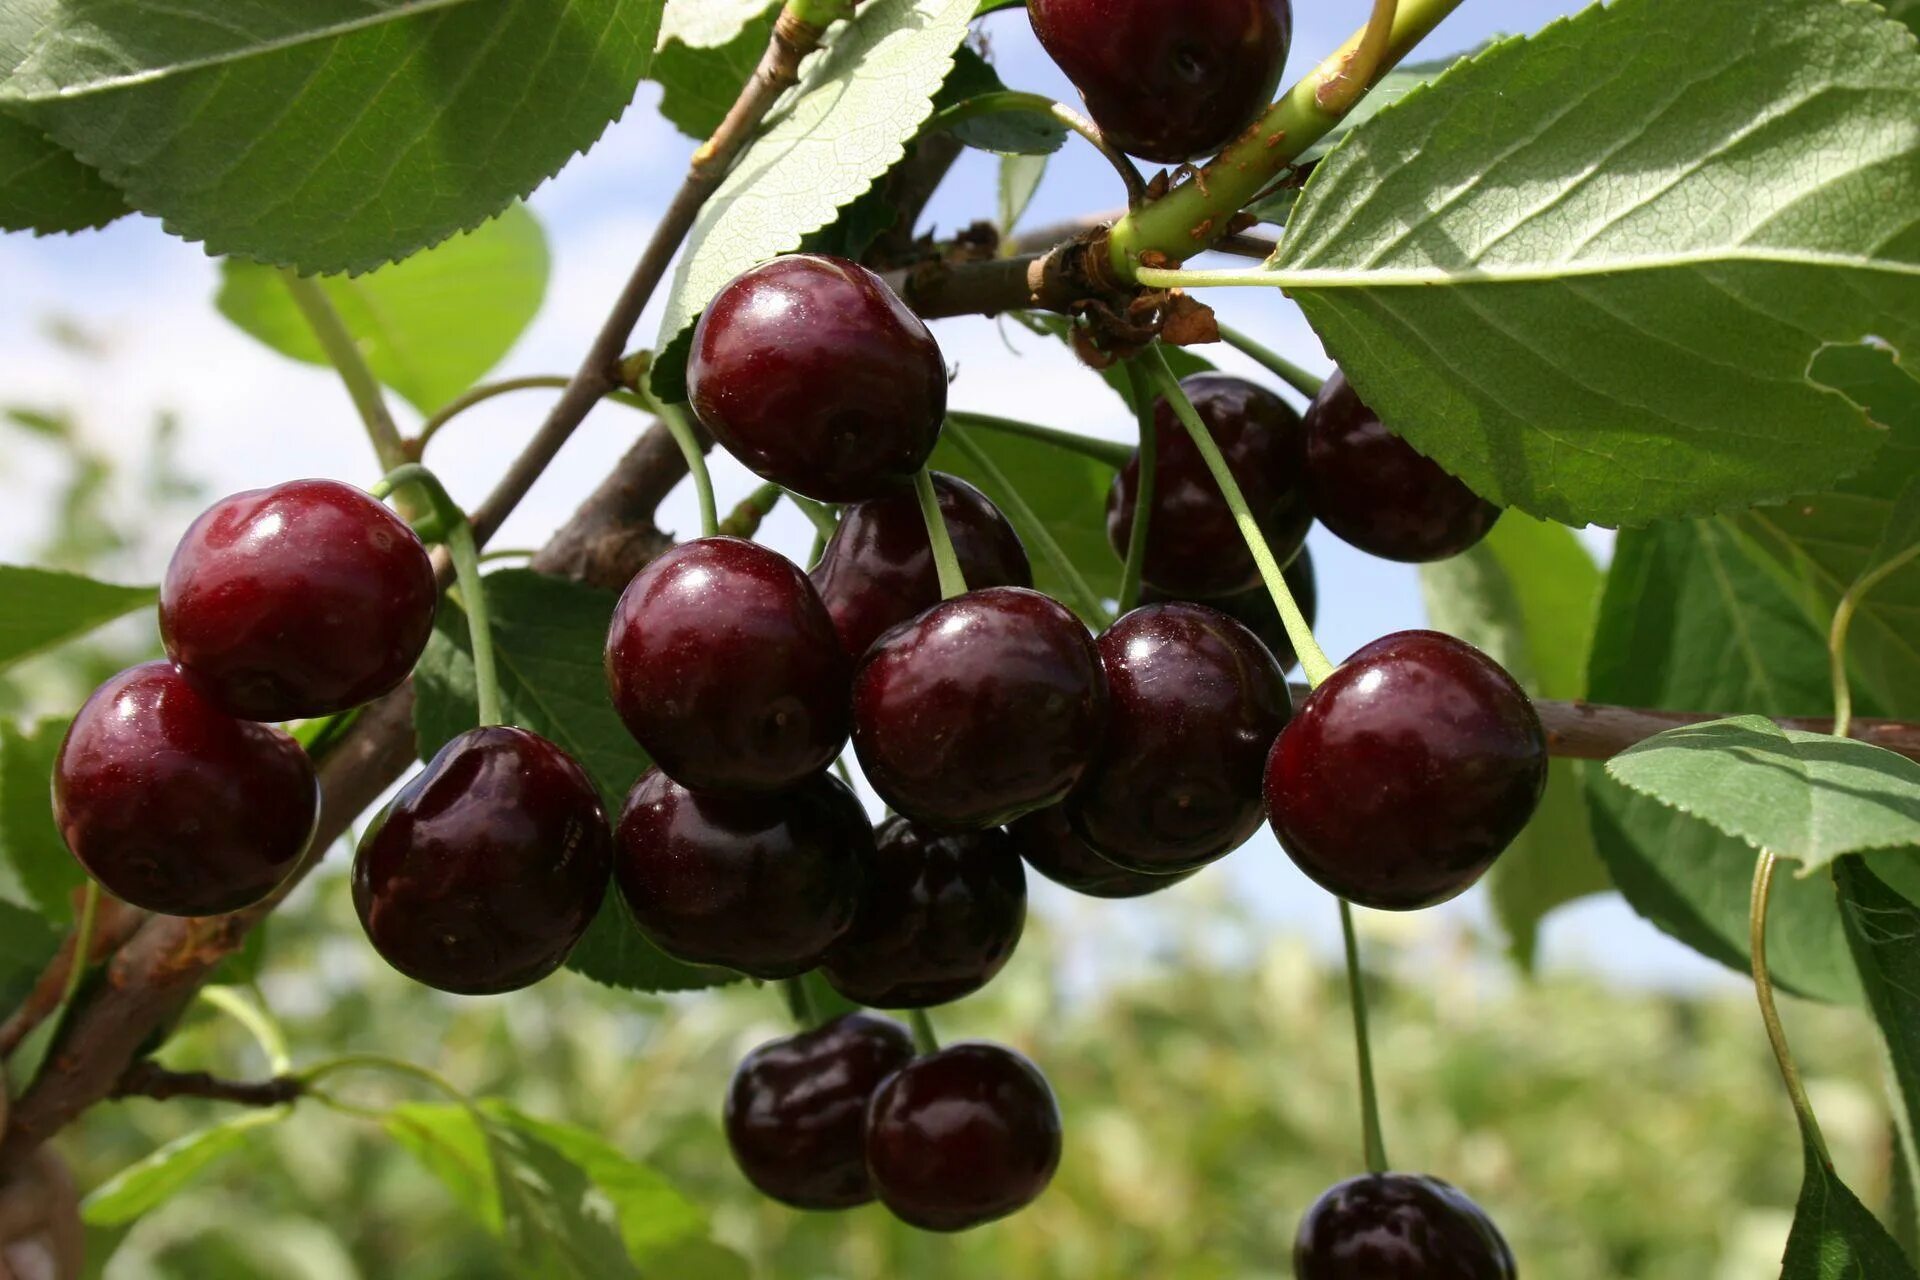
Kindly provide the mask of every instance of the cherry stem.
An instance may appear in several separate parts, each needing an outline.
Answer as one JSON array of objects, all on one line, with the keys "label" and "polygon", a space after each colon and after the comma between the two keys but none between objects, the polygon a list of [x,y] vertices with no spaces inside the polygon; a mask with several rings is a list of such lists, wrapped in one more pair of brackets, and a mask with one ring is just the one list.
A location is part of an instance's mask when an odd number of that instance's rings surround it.
[{"label": "cherry stem", "polygon": [[828,505],[787,490],[787,497],[813,526],[822,546],[837,530],[837,520],[834,509]]},{"label": "cherry stem", "polygon": [[244,998],[228,986],[207,986],[198,991],[198,998],[231,1019],[249,1034],[268,1061],[269,1072],[276,1076],[284,1075],[290,1068],[291,1061],[283,1030],[269,1012]]},{"label": "cherry stem", "polygon": [[1218,326],[1221,339],[1258,363],[1310,400],[1317,397],[1325,381],[1281,356],[1241,331],[1222,324]]},{"label": "cherry stem", "polygon": [[1157,442],[1154,399],[1149,378],[1136,360],[1125,363],[1138,423],[1139,444],[1138,451],[1139,463],[1133,517],[1118,595],[1116,616],[1127,614],[1139,601],[1144,560],[1157,473]]},{"label": "cherry stem", "polygon": [[949,411],[949,421],[960,423],[967,427],[1023,437],[1066,450],[1102,463],[1118,471],[1131,460],[1131,447],[1119,442],[1103,440],[1036,424],[967,411]]},{"label": "cherry stem", "polygon": [[651,406],[670,433],[682,454],[695,487],[699,508],[703,537],[712,537],[717,534],[719,521],[712,483],[704,455],[691,419],[683,406],[657,403]]},{"label": "cherry stem", "polygon": [[950,532],[940,508],[931,472],[924,467],[915,475],[914,486],[919,505],[928,533],[943,600],[966,594],[968,588],[951,541]]},{"label": "cherry stem", "polygon": [[1852,724],[1852,701],[1846,656],[1848,635],[1854,617],[1865,596],[1889,576],[1920,556],[1920,544],[1916,544],[1863,575],[1846,591],[1835,608],[1828,640],[1834,705],[1833,736],[1848,737]]},{"label": "cherry stem", "polygon": [[751,539],[762,523],[786,493],[780,486],[769,482],[761,485],[737,504],[727,517],[720,522],[717,531],[724,536]]},{"label": "cherry stem", "polygon": [[345,325],[320,282],[314,277],[300,275],[289,268],[281,270],[281,278],[325,355],[343,381],[363,423],[380,465],[389,472],[410,460],[409,454],[387,407],[379,384],[367,363],[359,345]]},{"label": "cherry stem", "polygon": [[1335,669],[1313,637],[1312,631],[1284,579],[1282,571],[1225,460],[1156,344],[1146,349],[1139,358],[1149,378],[1176,413],[1216,481],[1279,612],[1310,686],[1318,687]]},{"label": "cherry stem", "polygon": [[920,1055],[930,1055],[939,1052],[940,1046],[938,1038],[928,1013],[923,1009],[916,1008],[909,1011],[909,1019],[916,1047]]},{"label": "cherry stem", "polygon": [[1767,1036],[1804,1138],[1829,1168],[1833,1163],[1788,1043],[1777,1007],[1766,956],[1766,932],[1772,883],[1778,859],[1771,851],[1763,850],[1756,862],[1750,905],[1750,952],[1755,989]]},{"label": "cherry stem", "polygon": [[[474,387],[446,404],[425,420],[413,438],[404,445],[412,459],[418,460],[431,440],[451,421],[468,410],[495,398],[523,390],[546,389],[565,389],[572,381],[564,375],[535,375],[504,380]],[[605,398],[644,411],[649,411],[651,407],[644,399],[630,392],[615,391],[607,394]]]},{"label": "cherry stem", "polygon": [[807,987],[805,976],[788,978],[784,982],[785,994],[793,1017],[802,1030],[810,1030],[817,1025],[817,1014]]},{"label": "cherry stem", "polygon": [[85,976],[98,914],[101,892],[98,882],[89,878],[85,887],[75,933],[73,959],[67,974],[58,1007],[63,1008],[71,1003]]},{"label": "cherry stem", "polygon": [[1351,1003],[1362,1108],[1364,1158],[1369,1172],[1380,1175],[1390,1168],[1385,1149],[1372,1059],[1368,1016],[1359,948],[1350,905],[1344,898],[1339,903]]},{"label": "cherry stem", "polygon": [[1346,113],[1369,86],[1387,56],[1397,9],[1397,0],[1374,0],[1368,23],[1351,49],[1335,62],[1332,69],[1322,71],[1322,78],[1315,91],[1315,98],[1321,108],[1329,112]]}]

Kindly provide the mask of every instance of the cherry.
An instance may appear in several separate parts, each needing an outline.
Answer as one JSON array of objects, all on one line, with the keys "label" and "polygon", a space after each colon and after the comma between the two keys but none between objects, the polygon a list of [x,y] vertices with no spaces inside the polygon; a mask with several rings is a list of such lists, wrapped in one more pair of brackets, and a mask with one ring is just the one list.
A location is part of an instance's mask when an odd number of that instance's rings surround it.
[{"label": "cherry", "polygon": [[1283,674],[1269,651],[1242,624],[1201,604],[1171,603],[1143,606],[1118,619],[1097,642],[1110,692],[1109,725],[1093,767],[1065,803],[1066,813],[1076,832],[1101,855],[1131,870],[1152,873],[1189,872],[1234,850],[1258,830],[1263,819],[1262,782],[1267,756],[1291,713],[1290,697]]},{"label": "cherry", "polygon": [[735,1162],[759,1191],[797,1209],[819,1210],[849,1208],[870,1202],[874,1195],[865,1161],[865,1116],[870,1099],[882,1081],[914,1059],[914,1043],[905,1028],[890,1020],[859,1012],[846,1014],[810,1031],[767,1042],[750,1052],[734,1073],[724,1106],[724,1126]]},{"label": "cherry", "polygon": [[1127,152],[1156,162],[1169,164],[1198,159],[1223,149],[1266,108],[1276,89],[1291,41],[1292,11],[1286,0],[1029,0],[1030,18],[1041,44],[1079,90],[1101,132]]},{"label": "cherry", "polygon": [[236,719],[215,707],[171,662],[153,660],[118,673],[93,692],[72,720],[54,765],[53,816],[71,852],[104,888],[135,907],[176,916],[211,916],[241,909],[267,897],[290,874],[310,841],[318,813],[319,790],[313,766],[295,740],[274,726]]},{"label": "cherry", "polygon": [[1298,1280],[1514,1280],[1518,1270],[1509,1247],[1486,1213],[1452,1185],[1432,1177],[1390,1173],[1355,1177],[1326,1191],[1302,1219],[1294,1248],[1294,1274]]},{"label": "cherry", "polygon": [[655,768],[641,778],[629,796],[616,833],[615,878],[638,926],[665,952],[692,963],[722,965],[761,979],[793,977],[817,967],[827,950],[852,921],[873,854],[873,832],[857,799],[842,782],[819,774],[780,794],[721,796],[692,793]]},{"label": "cherry", "polygon": [[448,741],[372,822],[358,844],[351,875],[354,904],[371,944],[395,969],[428,986],[460,994],[492,994],[527,987],[557,970],[592,921],[605,898],[611,873],[612,838],[599,796],[589,776],[568,754],[545,738],[520,728],[495,725],[469,730]]},{"label": "cherry", "polygon": [[315,717],[351,709],[390,691],[406,678],[431,635],[437,596],[433,567],[418,536],[386,506],[356,488],[330,480],[308,479],[231,495],[214,504],[191,525],[174,551],[162,585],[158,621],[168,653],[209,700],[230,715],[262,722]]},{"label": "cherry", "polygon": [[[923,517],[913,492],[905,490],[848,507],[811,575],[850,657],[858,660],[882,633],[939,603],[941,594]],[[935,472],[932,480],[965,580],[976,589],[993,586],[1032,586],[1031,568],[1020,539],[996,507],[977,488],[955,477]]]},{"label": "cherry", "polygon": [[1338,370],[1326,382],[1305,415],[1307,477],[1316,515],[1326,527],[1349,544],[1378,557],[1405,562],[1432,562],[1459,554],[1483,539],[1502,512],[1388,429],[1363,402]]},{"label": "cherry", "polygon": [[1505,671],[1476,648],[1431,630],[1389,634],[1357,651],[1306,699],[1275,745],[1267,767],[1265,794],[1272,825],[1283,846],[1305,873],[1333,893],[1370,908],[1405,910],[1427,907],[1455,896],[1476,881],[1527,823],[1540,799],[1547,777],[1546,742],[1539,719],[1527,696]]},{"label": "cherry", "polygon": [[876,274],[845,258],[797,253],[749,269],[727,284],[710,303],[695,329],[687,373],[690,400],[698,417],[728,451],[759,476],[826,503],[871,499],[910,480],[932,454],[945,416],[947,367],[930,331]]},{"label": "cherry", "polygon": [[[1162,400],[1156,404],[1156,479],[1142,570],[1144,581],[1178,598],[1204,598],[1246,591],[1260,584],[1259,573],[1217,483],[1171,407]],[[1221,451],[1274,555],[1285,565],[1300,547],[1313,520],[1304,485],[1301,419],[1283,400],[1253,383],[1228,375],[1205,373],[1187,378],[1180,384]],[[1138,453],[1115,477],[1106,507],[1109,539],[1118,554],[1125,555],[1132,529],[1139,474]]]},{"label": "cherry", "polygon": [[1058,801],[1080,780],[1097,746],[1106,715],[1106,689],[1097,651],[1082,622],[1057,602],[1033,590],[1001,586],[949,599],[881,637],[856,670],[853,695],[854,743],[868,781],[891,808],[929,826],[963,830],[988,828]]},{"label": "cherry", "polygon": [[1159,875],[1127,870],[1097,853],[1071,828],[1064,806],[1056,806],[1020,817],[1006,829],[1027,865],[1056,883],[1087,896],[1108,899],[1134,898],[1157,892],[1185,880],[1190,873]]},{"label": "cherry", "polygon": [[1010,1049],[986,1043],[961,1043],[912,1062],[885,1081],[873,1097],[867,1115],[866,1156],[874,1188],[882,1202],[901,1220],[926,1230],[959,1231],[1006,1216],[1032,1202],[1047,1188],[1061,1155],[1061,1124],[1057,1104],[1044,1076],[1028,1059]]},{"label": "cherry", "polygon": [[[1292,671],[1298,661],[1284,623],[1269,591],[1263,583],[1247,591],[1228,596],[1207,598],[1203,603],[1235,619],[1254,633],[1273,655],[1283,671]],[[1315,625],[1317,613],[1317,586],[1310,551],[1304,546],[1283,571],[1283,577],[1310,629]],[[1148,585],[1143,585],[1141,603],[1163,603],[1175,598]]]},{"label": "cherry", "polygon": [[606,648],[606,670],[614,704],[632,734],[670,778],[697,791],[765,793],[785,788],[827,767],[847,743],[850,666],[825,607],[805,574],[778,553],[744,539],[714,536],[673,547],[634,577],[616,607]]},{"label": "cherry", "polygon": [[998,973],[1015,949],[1024,927],[1027,900],[1024,870],[1008,836],[998,829],[943,835],[895,815],[877,829],[875,862],[852,926],[828,952],[821,971],[834,989],[859,1004],[884,1008],[927,1007],[952,1001],[980,989]]}]

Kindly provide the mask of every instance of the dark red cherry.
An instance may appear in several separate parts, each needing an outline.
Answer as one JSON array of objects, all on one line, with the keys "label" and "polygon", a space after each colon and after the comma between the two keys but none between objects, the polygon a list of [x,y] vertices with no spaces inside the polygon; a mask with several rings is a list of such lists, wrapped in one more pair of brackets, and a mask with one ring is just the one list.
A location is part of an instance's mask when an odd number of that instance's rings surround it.
[{"label": "dark red cherry", "polygon": [[606,671],[614,705],[632,734],[670,778],[697,791],[761,794],[783,789],[829,766],[847,742],[850,667],[831,620],[807,576],[783,556],[755,542],[716,536],[675,546],[636,575],[617,604],[606,646]]},{"label": "dark red cherry", "polygon": [[1362,401],[1338,370],[1327,381],[1305,415],[1307,480],[1316,515],[1329,530],[1355,547],[1379,557],[1402,562],[1431,562],[1457,555],[1483,539],[1502,512],[1388,429]]},{"label": "dark red cherry", "polygon": [[834,989],[859,1004],[882,1008],[927,1007],[953,1001],[980,989],[998,973],[1015,949],[1024,927],[1027,900],[1024,870],[1007,834],[999,829],[940,834],[895,815],[877,829],[875,861],[852,926],[829,950],[821,970]]},{"label": "dark red cherry", "polygon": [[[810,575],[835,623],[847,654],[858,660],[882,633],[936,605],[942,599],[925,524],[915,495],[908,490],[849,506]],[[965,581],[972,587],[1031,586],[1032,576],[1026,552],[1011,525],[984,494],[963,480],[935,472],[934,487]]]},{"label": "dark red cherry", "polygon": [[168,661],[153,661],[122,671],[101,685],[74,716],[56,760],[53,781],[54,818],[71,852],[103,887],[135,907],[176,916],[209,916],[234,911],[263,900],[286,879],[307,847],[317,820],[319,793],[313,766],[295,741],[276,727],[234,718],[216,707]]},{"label": "dark red cherry", "polygon": [[1200,159],[1224,148],[1270,104],[1287,58],[1293,17],[1288,0],[1029,0],[1030,19],[1042,45],[1080,91],[1091,116],[1108,138],[1133,155],[1168,164]]},{"label": "dark red cherry", "polygon": [[460,994],[491,994],[527,987],[557,970],[594,918],[607,893],[612,863],[612,840],[603,807],[592,780],[566,752],[539,735],[511,726],[482,726],[452,738],[376,817],[359,842],[351,873],[354,904],[370,942],[395,969],[428,986]]},{"label": "dark red cherry", "polygon": [[865,1161],[865,1118],[870,1099],[881,1083],[914,1058],[914,1043],[905,1028],[890,1020],[859,1012],[843,1015],[811,1031],[767,1042],[754,1049],[736,1068],[724,1105],[724,1127],[736,1163],[757,1190],[792,1207],[809,1210],[843,1209],[870,1202],[874,1196]]},{"label": "dark red cherry", "polygon": [[1024,816],[1006,828],[1023,860],[1032,868],[1056,883],[1087,896],[1108,899],[1136,898],[1166,889],[1188,878],[1191,873],[1159,875],[1132,871],[1115,864],[1088,846],[1069,824],[1064,806],[1055,806]]},{"label": "dark red cherry", "polygon": [[898,1218],[921,1229],[950,1232],[967,1229],[1008,1215],[1035,1201],[1051,1180],[1061,1155],[1061,1123],[1056,1101],[1043,1075],[1033,1063],[1011,1049],[988,1043],[960,1043],[910,1063],[887,1080],[874,1095],[867,1114],[866,1160],[877,1196]]},{"label": "dark red cherry", "polygon": [[1390,1173],[1357,1177],[1334,1186],[1313,1205],[1300,1224],[1294,1251],[1294,1274],[1297,1280],[1514,1280],[1518,1270],[1507,1243],[1485,1212],[1452,1185],[1432,1177]]},{"label": "dark red cherry", "polygon": [[175,550],[164,578],[159,608],[160,629],[169,655],[217,707],[243,719],[270,721],[314,717],[347,710],[387,693],[407,677],[431,634],[437,594],[433,568],[421,541],[406,523],[380,502],[350,485],[312,478],[235,494],[215,503],[190,526]]},{"label": "dark red cherry", "polygon": [[849,260],[823,255],[795,253],[749,269],[725,286],[708,306],[694,332],[687,376],[691,405],[718,442],[757,475],[824,502],[850,502],[873,498],[909,481],[931,456],[944,419],[948,380],[944,360],[930,331],[876,274]]},{"label": "dark red cherry", "polygon": [[[1161,400],[1156,406],[1156,478],[1143,565],[1143,580],[1176,598],[1206,598],[1249,590],[1259,584],[1259,572],[1216,482],[1171,407]],[[1303,480],[1303,454],[1300,418],[1283,400],[1253,383],[1228,375],[1208,373],[1189,377],[1180,383],[1223,455],[1275,556],[1284,565],[1301,546],[1313,519]],[[1138,454],[1115,478],[1108,498],[1107,523],[1110,544],[1124,558],[1132,529],[1139,473]]]},{"label": "dark red cherry", "polygon": [[629,796],[617,830],[615,877],[638,926],[664,951],[687,962],[725,966],[762,979],[794,977],[814,968],[852,921],[873,855],[873,831],[854,793],[835,778],[819,774],[784,792],[768,795],[717,796],[689,792],[655,768],[642,777]]},{"label": "dark red cherry", "polygon": [[1191,871],[1232,851],[1254,834],[1263,820],[1262,784],[1267,756],[1291,713],[1287,682],[1273,657],[1250,631],[1224,614],[1196,603],[1146,605],[1119,618],[1098,641],[1110,696],[1108,726],[1093,767],[1065,803],[1070,823],[1092,848],[1123,867],[1152,874]]},{"label": "dark red cherry", "polygon": [[[1263,582],[1249,591],[1228,596],[1207,598],[1203,603],[1235,619],[1252,631],[1274,656],[1283,671],[1291,671],[1297,664],[1297,658],[1278,609]],[[1283,571],[1283,577],[1310,628],[1315,625],[1317,614],[1317,586],[1309,548],[1304,546]],[[1163,603],[1175,598],[1143,584],[1141,603]]]},{"label": "dark red cherry", "polygon": [[1097,652],[1083,624],[1063,606],[1036,591],[1018,588],[991,588],[950,599],[884,635],[868,652],[855,673],[853,700],[854,742],[867,779],[890,807],[922,823],[947,829],[976,830],[1005,823],[1025,812],[1057,802],[1080,780],[1098,744],[1106,715],[1106,690]]},{"label": "dark red cherry", "polygon": [[1333,893],[1370,908],[1404,910],[1426,907],[1453,897],[1475,882],[1525,826],[1539,802],[1547,777],[1546,743],[1539,718],[1524,692],[1498,664],[1460,640],[1430,631],[1407,631],[1384,636],[1359,650],[1305,700],[1275,745],[1267,767],[1265,794],[1272,825],[1282,845],[1306,874]]}]

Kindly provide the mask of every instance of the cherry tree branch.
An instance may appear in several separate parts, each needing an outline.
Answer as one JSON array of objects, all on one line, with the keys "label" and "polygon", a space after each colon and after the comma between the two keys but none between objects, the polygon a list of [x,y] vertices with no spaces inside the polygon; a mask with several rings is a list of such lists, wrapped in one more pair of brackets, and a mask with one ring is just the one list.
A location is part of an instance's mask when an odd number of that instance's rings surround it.
[{"label": "cherry tree branch", "polygon": [[245,1106],[264,1107],[287,1104],[296,1100],[305,1092],[304,1082],[294,1077],[280,1076],[257,1081],[236,1081],[213,1076],[204,1072],[175,1072],[144,1060],[131,1065],[117,1083],[109,1097],[114,1100],[137,1097],[163,1101],[186,1097],[229,1102]]}]

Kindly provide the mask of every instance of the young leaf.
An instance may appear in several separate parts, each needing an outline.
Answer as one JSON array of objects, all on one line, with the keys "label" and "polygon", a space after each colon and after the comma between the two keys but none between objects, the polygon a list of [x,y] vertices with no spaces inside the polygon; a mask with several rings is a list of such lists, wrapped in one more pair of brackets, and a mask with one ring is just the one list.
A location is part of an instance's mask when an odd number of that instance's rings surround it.
[{"label": "young leaf", "polygon": [[291,1107],[279,1106],[239,1113],[221,1122],[172,1141],[112,1177],[86,1197],[82,1205],[82,1218],[89,1226],[108,1226],[132,1222],[157,1208],[191,1184],[208,1166],[254,1142],[254,1131],[279,1123],[291,1113]]},{"label": "young leaf", "polygon": [[1915,1122],[1920,1120],[1920,908],[1883,883],[1862,859],[1847,856],[1835,864],[1834,873],[1846,934],[1860,977],[1862,988],[1885,1048],[1893,1084],[1892,1101],[1900,1140],[1901,1158],[1910,1174],[1920,1169],[1920,1147],[1916,1146]]},{"label": "young leaf", "polygon": [[1046,171],[1048,161],[1045,155],[1009,155],[1002,158],[999,168],[999,210],[998,225],[1003,241],[1012,237],[1019,221],[1026,211]]},{"label": "young leaf", "polygon": [[1777,0],[1617,0],[1488,49],[1363,123],[1314,172],[1274,259],[1232,279],[1280,285],[1297,301],[1364,399],[1412,442],[1490,499],[1568,523],[1638,524],[1785,497],[1848,475],[1868,461],[1882,437],[1857,404],[1808,373],[1820,349],[1873,336],[1920,356],[1920,131],[1920,54],[1912,35],[1869,5]]},{"label": "young leaf", "polygon": [[74,574],[29,567],[0,565],[0,671],[23,659],[65,643],[130,612],[153,604],[158,599],[158,587],[114,585]]},{"label": "young leaf", "polygon": [[1805,1147],[1805,1170],[1803,1184],[1784,1256],[1781,1280],[1913,1280],[1915,1273],[1899,1246],[1810,1144]]},{"label": "young leaf", "polygon": [[651,78],[662,86],[661,114],[689,137],[705,140],[718,128],[766,51],[780,3],[769,5],[760,0],[709,5],[679,3],[668,7],[661,45],[653,64]]},{"label": "young leaf", "polygon": [[[498,218],[406,260],[361,276],[325,276],[320,282],[377,377],[424,414],[433,412],[480,380],[515,344],[541,308],[550,266],[545,234],[526,207],[514,203]],[[315,365],[330,363],[275,268],[231,259],[225,261],[216,305],[223,315],[250,335],[283,354]]]},{"label": "young leaf", "polygon": [[49,921],[62,925],[72,917],[71,893],[85,882],[85,874],[68,849],[53,820],[49,799],[54,761],[68,725],[62,720],[45,720],[26,730],[10,722],[0,722],[0,874],[9,871],[24,892],[25,899]]}]

